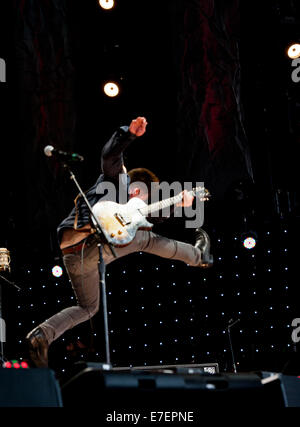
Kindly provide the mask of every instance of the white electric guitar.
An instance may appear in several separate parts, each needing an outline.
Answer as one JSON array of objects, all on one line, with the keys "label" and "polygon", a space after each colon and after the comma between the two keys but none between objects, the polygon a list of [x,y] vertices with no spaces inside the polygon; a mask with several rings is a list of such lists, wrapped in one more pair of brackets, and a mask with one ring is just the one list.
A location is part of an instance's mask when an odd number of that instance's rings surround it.
[{"label": "white electric guitar", "polygon": [[[176,196],[165,200],[148,205],[138,197],[133,197],[125,204],[120,204],[110,201],[100,201],[95,204],[92,209],[93,213],[97,219],[108,242],[116,247],[121,247],[130,244],[136,235],[137,230],[150,230],[153,226],[153,224],[146,220],[147,216],[164,208],[174,205],[182,200],[182,195],[181,193]],[[194,196],[198,195],[201,201],[209,200],[210,194],[204,187],[197,187],[187,193]],[[94,218],[92,223],[95,223]]]}]

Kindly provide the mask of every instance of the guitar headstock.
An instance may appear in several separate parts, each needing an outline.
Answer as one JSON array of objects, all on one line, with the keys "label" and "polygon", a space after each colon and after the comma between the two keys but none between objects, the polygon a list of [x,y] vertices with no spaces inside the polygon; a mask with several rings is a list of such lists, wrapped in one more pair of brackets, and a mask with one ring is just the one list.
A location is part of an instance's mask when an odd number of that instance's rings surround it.
[{"label": "guitar headstock", "polygon": [[200,201],[208,201],[210,199],[211,195],[209,191],[206,188],[202,187],[195,187],[197,188],[193,188],[193,191],[194,195],[199,197],[200,199]]}]

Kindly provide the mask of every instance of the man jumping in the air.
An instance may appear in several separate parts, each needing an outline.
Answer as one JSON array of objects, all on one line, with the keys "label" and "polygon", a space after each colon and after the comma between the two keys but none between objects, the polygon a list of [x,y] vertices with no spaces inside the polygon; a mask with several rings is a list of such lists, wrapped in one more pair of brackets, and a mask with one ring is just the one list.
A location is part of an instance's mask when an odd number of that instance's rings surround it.
[{"label": "man jumping in the air", "polygon": [[[27,335],[30,357],[36,367],[48,367],[48,346],[67,330],[91,318],[99,309],[99,302],[100,296],[98,263],[99,257],[98,241],[95,236],[88,209],[80,196],[75,201],[75,206],[69,215],[58,227],[58,237],[65,267],[70,279],[77,301],[77,305],[64,309],[39,325]],[[102,151],[101,162],[102,172],[94,186],[90,188],[86,195],[92,207],[104,196],[101,190],[101,182],[112,182],[117,187],[121,181],[127,188],[129,198],[138,197],[146,201],[150,193],[151,183],[159,181],[155,174],[144,168],[133,169],[127,173],[123,160],[123,152],[132,142],[143,135],[146,130],[147,122],[145,118],[139,117],[132,121],[129,127],[125,126],[118,129],[106,144]],[[137,230],[135,237],[128,246],[115,248],[117,258],[139,251],[145,252],[174,260],[180,260],[191,266],[206,268],[212,266],[213,258],[210,252],[210,240],[206,232],[199,227],[197,232],[195,245],[177,241],[156,234],[151,231]],[[182,191],[182,200],[177,206],[191,206],[194,198],[186,191]],[[102,247],[103,258],[106,265],[115,259],[105,243]],[[154,223],[156,218],[148,218]],[[141,181],[146,186],[140,186]]]}]

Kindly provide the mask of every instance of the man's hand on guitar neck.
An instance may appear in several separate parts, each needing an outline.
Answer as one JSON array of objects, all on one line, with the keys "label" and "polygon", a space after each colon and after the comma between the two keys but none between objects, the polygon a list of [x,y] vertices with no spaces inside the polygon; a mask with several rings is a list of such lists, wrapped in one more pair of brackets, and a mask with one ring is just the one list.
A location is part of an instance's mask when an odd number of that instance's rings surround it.
[{"label": "man's hand on guitar neck", "polygon": [[188,207],[192,206],[193,200],[194,200],[194,196],[190,194],[187,190],[185,190],[181,193],[182,195],[182,200],[175,205],[175,206],[180,207]]},{"label": "man's hand on guitar neck", "polygon": [[145,133],[147,124],[148,124],[145,118],[143,117],[137,117],[136,119],[132,120],[131,125],[130,123],[129,130],[130,132],[138,137],[143,135]]}]

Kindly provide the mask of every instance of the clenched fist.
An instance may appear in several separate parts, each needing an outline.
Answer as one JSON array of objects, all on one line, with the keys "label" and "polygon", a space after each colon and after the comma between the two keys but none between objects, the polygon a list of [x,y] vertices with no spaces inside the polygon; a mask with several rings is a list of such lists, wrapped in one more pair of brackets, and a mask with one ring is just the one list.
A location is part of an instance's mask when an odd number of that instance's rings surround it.
[{"label": "clenched fist", "polygon": [[148,124],[145,118],[143,117],[139,117],[133,120],[132,121],[129,127],[129,131],[133,134],[139,137],[140,136],[141,136],[145,133],[147,124]]}]

